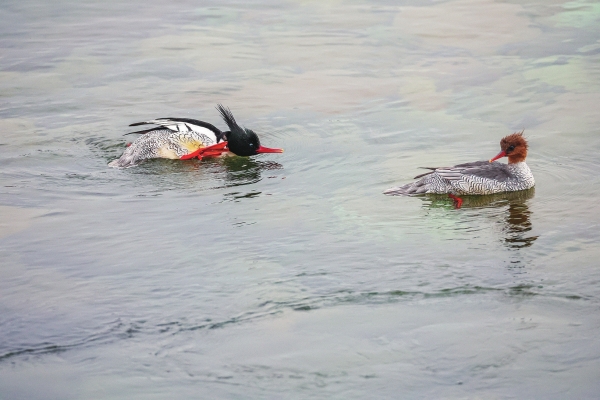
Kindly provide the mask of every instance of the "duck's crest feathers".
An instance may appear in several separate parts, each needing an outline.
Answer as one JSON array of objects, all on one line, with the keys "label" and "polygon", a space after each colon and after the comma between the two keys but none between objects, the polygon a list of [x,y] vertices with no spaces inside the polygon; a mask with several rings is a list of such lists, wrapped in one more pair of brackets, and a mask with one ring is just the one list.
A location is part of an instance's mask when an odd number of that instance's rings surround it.
[{"label": "duck's crest feathers", "polygon": [[229,108],[222,106],[224,105],[218,104],[216,108],[217,108],[223,119],[228,126],[230,130],[233,130],[238,127],[234,117]]}]

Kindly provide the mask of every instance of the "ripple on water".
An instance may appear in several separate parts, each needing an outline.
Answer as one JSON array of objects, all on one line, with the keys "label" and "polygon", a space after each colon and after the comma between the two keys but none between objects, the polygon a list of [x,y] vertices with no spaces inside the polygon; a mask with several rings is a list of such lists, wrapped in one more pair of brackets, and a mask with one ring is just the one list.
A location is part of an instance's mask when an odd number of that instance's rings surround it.
[{"label": "ripple on water", "polygon": [[481,295],[505,296],[509,298],[525,298],[533,296],[562,299],[566,301],[577,301],[586,300],[585,295],[557,293],[550,294],[543,292],[540,285],[526,284],[518,284],[504,287],[489,287],[469,285],[447,288],[431,291],[397,290],[364,292],[347,290],[342,290],[327,294],[309,296],[287,301],[268,300],[258,304],[251,310],[223,319],[206,318],[196,322],[184,318],[180,320],[164,321],[153,323],[149,320],[126,321],[121,318],[99,327],[95,331],[79,338],[75,337],[69,340],[49,338],[41,343],[16,343],[0,347],[0,363],[17,358],[26,360],[29,356],[36,357],[46,354],[59,353],[94,346],[105,345],[115,341],[131,339],[139,335],[160,336],[176,335],[191,331],[225,329],[229,326],[233,326],[272,317],[290,311],[302,312],[347,305],[367,305],[403,302],[426,301],[454,297]]},{"label": "ripple on water", "polygon": [[[557,155],[545,155],[536,160],[535,168],[536,182],[545,184],[544,196],[536,200],[541,204],[568,204],[574,201],[580,201],[586,199],[581,195],[592,196],[600,191],[597,186],[592,184],[598,182],[599,178],[598,171],[600,164],[596,161],[594,157],[577,157]],[[556,188],[550,191],[549,188]]]},{"label": "ripple on water", "polygon": [[63,338],[53,341],[50,338],[46,341],[40,343],[28,344],[16,344],[12,346],[3,346],[0,350],[0,363],[13,358],[26,358],[30,356],[40,356],[45,354],[60,353],[75,349],[106,344],[115,341],[128,339],[141,332],[144,328],[144,321],[130,322],[124,322],[120,318],[99,328],[94,332],[82,337],[73,339],[65,342]]}]

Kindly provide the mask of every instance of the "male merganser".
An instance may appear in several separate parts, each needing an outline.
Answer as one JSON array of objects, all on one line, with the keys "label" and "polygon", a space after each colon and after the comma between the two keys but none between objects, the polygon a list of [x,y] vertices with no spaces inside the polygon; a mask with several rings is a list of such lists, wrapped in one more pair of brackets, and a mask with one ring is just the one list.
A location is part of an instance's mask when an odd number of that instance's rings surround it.
[{"label": "male merganser", "polygon": [[159,126],[154,128],[128,133],[129,134],[143,134],[131,143],[120,158],[111,162],[108,166],[123,168],[134,166],[148,159],[157,158],[180,159],[184,160],[197,157],[201,159],[205,157],[216,156],[228,151],[239,156],[249,156],[264,153],[283,153],[282,149],[262,147],[256,133],[252,130],[240,127],[236,122],[230,110],[218,104],[217,109],[230,130],[222,132],[212,124],[194,119],[180,118],[163,118],[131,124],[130,126],[136,126],[148,124],[154,124]]},{"label": "male merganser", "polygon": [[[501,152],[489,161],[480,161],[456,165],[452,167],[425,168],[433,171],[417,176],[413,179],[423,178],[415,182],[386,190],[383,194],[390,195],[413,195],[430,193],[437,194],[448,194],[454,201],[457,209],[461,207],[463,201],[458,195],[484,195],[503,192],[519,191],[532,188],[535,183],[533,175],[525,162],[527,154],[528,145],[521,132],[505,136],[500,142]],[[508,157],[508,165],[494,161],[504,156]]]}]

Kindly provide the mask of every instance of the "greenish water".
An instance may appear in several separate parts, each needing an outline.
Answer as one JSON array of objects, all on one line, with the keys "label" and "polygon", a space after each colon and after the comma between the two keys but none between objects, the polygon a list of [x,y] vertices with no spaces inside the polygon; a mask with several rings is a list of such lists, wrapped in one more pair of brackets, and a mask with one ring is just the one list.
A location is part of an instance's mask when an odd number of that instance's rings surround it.
[{"label": "greenish water", "polygon": [[[3,2],[0,17],[0,399],[90,399],[239,398],[501,398],[596,398],[600,388],[600,272],[598,268],[600,169],[600,6],[594,2],[405,1],[401,2],[151,2]],[[217,102],[229,106],[240,123],[258,132],[264,146],[285,148],[285,154],[184,162],[158,159],[124,171],[106,166],[124,150],[129,123],[159,117],[194,117],[224,127],[214,107]],[[422,166],[450,165],[494,157],[504,135],[523,129],[530,143],[528,162],[537,184],[530,192],[466,198],[460,211],[445,197],[404,198],[383,196],[381,191],[411,180]]]}]

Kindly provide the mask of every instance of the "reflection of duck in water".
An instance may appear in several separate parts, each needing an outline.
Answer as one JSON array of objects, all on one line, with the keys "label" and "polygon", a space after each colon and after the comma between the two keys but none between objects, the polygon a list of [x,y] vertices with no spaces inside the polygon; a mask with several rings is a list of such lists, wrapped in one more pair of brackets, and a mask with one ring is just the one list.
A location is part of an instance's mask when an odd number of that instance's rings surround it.
[{"label": "reflection of duck in water", "polygon": [[[533,236],[525,237],[526,233],[532,230],[532,224],[530,220],[531,213],[526,202],[533,197],[535,193],[535,188],[526,190],[479,196],[467,196],[463,198],[462,208],[475,209],[503,208],[508,202],[508,208],[506,214],[505,225],[503,229],[505,235],[503,239],[507,247],[512,248],[521,248],[531,246],[538,236]],[[434,208],[447,206],[446,196],[434,195],[429,195],[422,198],[426,201],[430,201],[429,207]]]},{"label": "reflection of duck in water", "polygon": [[[500,142],[501,152],[489,161],[480,161],[456,165],[452,167],[446,167],[426,168],[433,170],[414,178],[423,178],[415,182],[386,190],[383,194],[394,195],[441,194],[448,194],[455,202],[456,208],[460,208],[464,200],[457,196],[466,195],[487,195],[497,193],[518,191],[532,188],[535,183],[532,173],[525,162],[528,145],[521,132],[504,137]],[[508,156],[508,165],[494,161],[504,156]]]},{"label": "reflection of duck in water", "polygon": [[231,157],[225,157],[220,164],[224,169],[226,182],[225,186],[238,186],[256,183],[262,179],[261,175],[263,171],[272,170],[277,170],[282,169],[282,165],[276,162],[259,160],[254,160],[249,158]]},{"label": "reflection of duck in water", "polygon": [[[505,204],[522,203],[534,197],[535,192],[535,188],[525,190],[512,192],[499,193],[487,195],[469,195],[462,198],[463,201],[462,208],[494,208],[507,205]],[[447,201],[448,197],[444,195],[431,194],[426,196],[422,197],[423,200],[430,201],[430,207],[433,208],[443,207],[448,205]]]},{"label": "reflection of duck in water", "polygon": [[508,210],[508,214],[506,217],[506,227],[504,231],[506,234],[504,241],[507,247],[518,249],[524,247],[528,247],[532,245],[538,237],[534,236],[525,237],[525,234],[533,228],[530,220],[531,212],[527,206],[527,200],[533,197],[535,190],[534,188],[515,193],[521,193],[526,194],[519,198],[517,197],[512,200],[509,200]]},{"label": "reflection of duck in water", "polygon": [[236,122],[230,110],[219,104],[217,108],[230,130],[223,132],[211,124],[198,120],[182,118],[164,118],[132,124],[130,126],[152,124],[159,125],[157,127],[130,133],[143,134],[128,147],[120,158],[111,162],[110,166],[123,168],[135,166],[145,160],[155,158],[186,159],[216,156],[226,152],[230,152],[239,156],[249,156],[264,153],[282,153],[282,149],[269,148],[261,146],[260,141],[256,133],[249,129],[240,127]]}]

